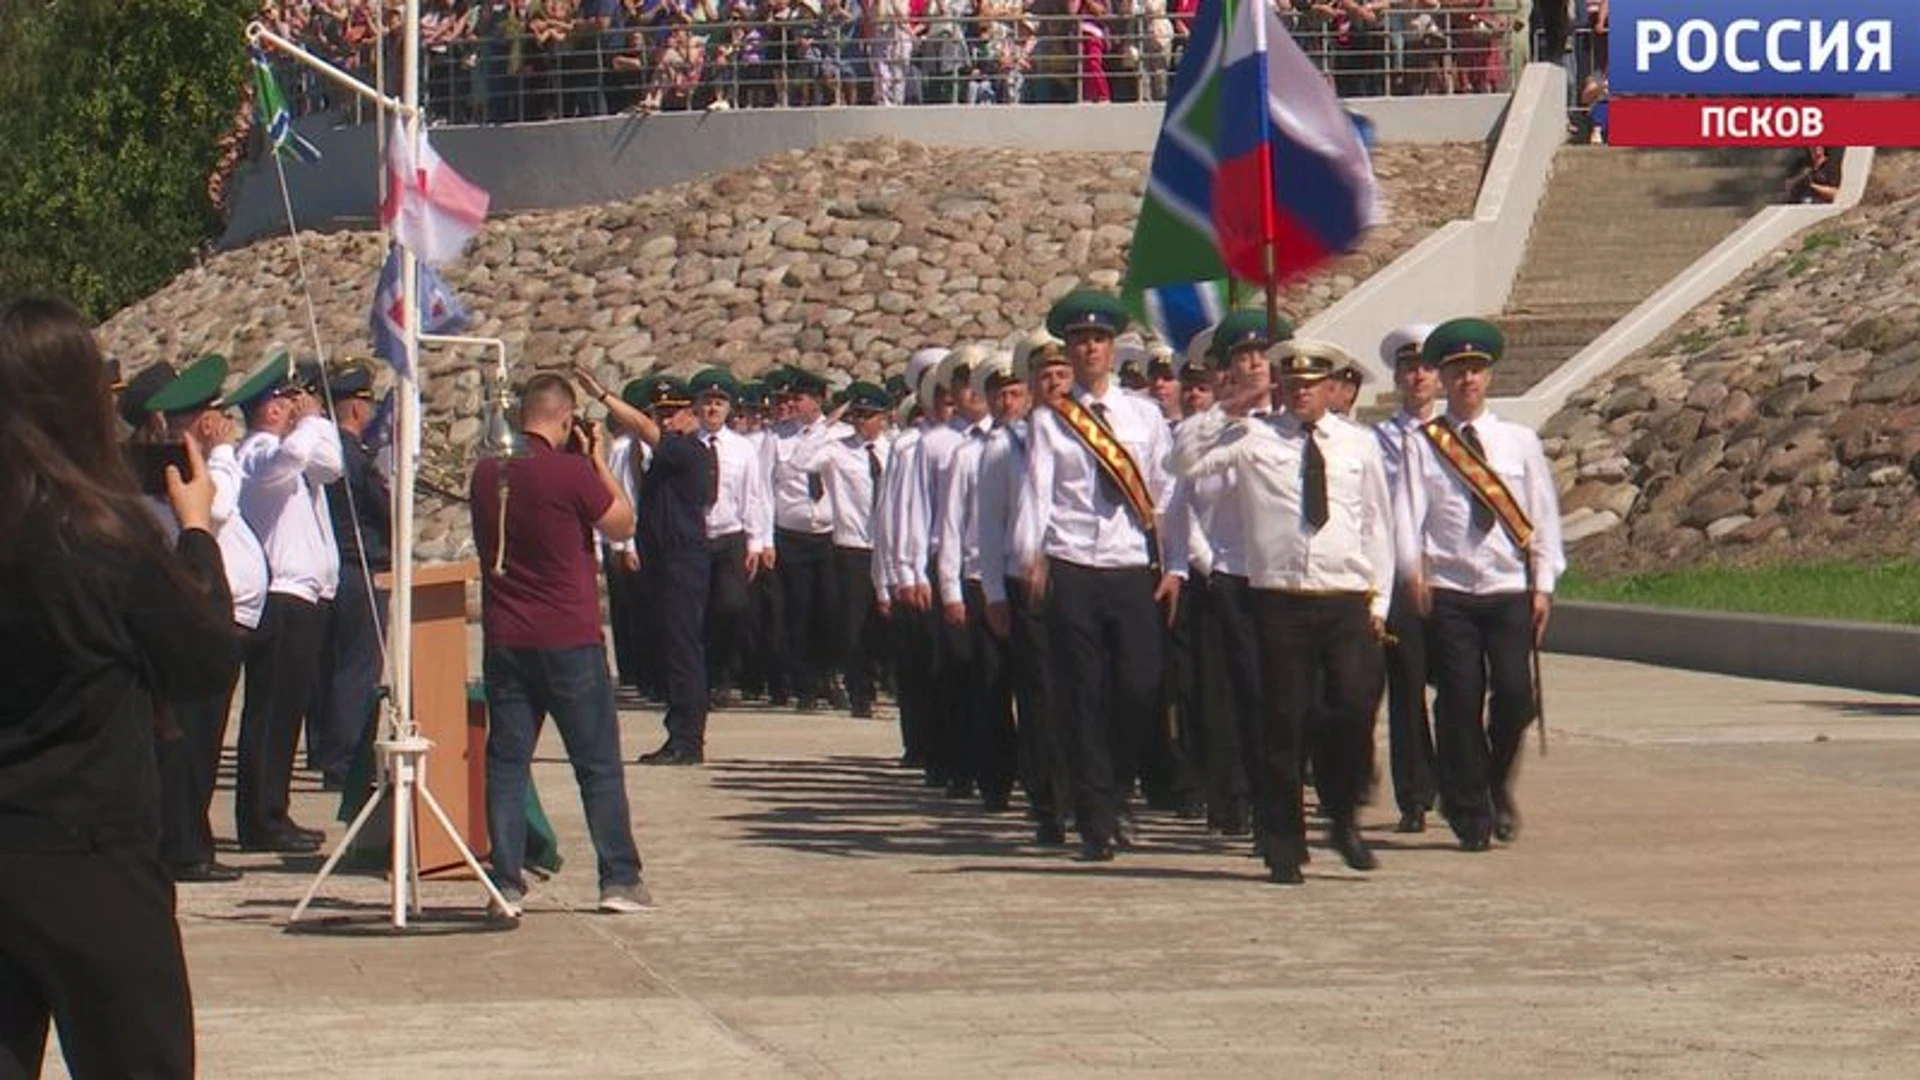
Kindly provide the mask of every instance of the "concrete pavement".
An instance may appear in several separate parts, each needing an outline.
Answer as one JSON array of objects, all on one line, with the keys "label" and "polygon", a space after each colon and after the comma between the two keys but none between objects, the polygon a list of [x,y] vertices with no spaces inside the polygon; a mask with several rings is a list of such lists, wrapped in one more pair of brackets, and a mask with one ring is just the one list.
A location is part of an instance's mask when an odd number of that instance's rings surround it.
[{"label": "concrete pavement", "polygon": [[[1383,865],[1361,876],[1318,847],[1303,889],[1270,887],[1243,847],[1162,815],[1143,815],[1143,841],[1112,864],[1089,866],[1032,846],[1024,818],[945,799],[891,764],[899,748],[893,724],[763,711],[716,715],[705,769],[631,769],[630,790],[657,912],[624,918],[595,915],[592,861],[571,776],[551,735],[535,771],[569,864],[534,893],[520,929],[491,933],[472,921],[478,886],[430,883],[428,906],[449,914],[397,939],[362,927],[293,935],[280,928],[318,860],[227,855],[252,871],[240,886],[184,886],[181,915],[193,970],[203,1074],[216,1077],[840,1076],[1164,1073],[1182,1075],[1911,1075],[1920,1041],[1920,856],[1904,826],[1920,818],[1920,704],[1908,699],[1668,671],[1609,661],[1548,657],[1550,754],[1529,750],[1518,794],[1526,828],[1517,844],[1482,856],[1458,853],[1442,825],[1419,837],[1395,837],[1386,791],[1365,818]],[[380,878],[337,877],[325,892],[337,911],[372,916],[387,894]],[[624,713],[628,758],[658,743],[657,713]],[[300,795],[302,820],[330,820],[331,797]]]}]

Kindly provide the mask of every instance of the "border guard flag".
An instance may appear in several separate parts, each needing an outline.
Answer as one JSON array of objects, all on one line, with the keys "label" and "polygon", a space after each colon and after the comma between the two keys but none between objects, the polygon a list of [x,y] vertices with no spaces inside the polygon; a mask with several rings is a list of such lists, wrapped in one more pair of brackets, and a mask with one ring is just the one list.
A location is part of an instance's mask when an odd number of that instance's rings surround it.
[{"label": "border guard flag", "polygon": [[319,162],[322,153],[311,142],[294,130],[291,115],[268,58],[262,50],[249,47],[248,53],[255,84],[255,114],[265,133],[271,152],[283,158],[289,157],[308,163]]},{"label": "border guard flag", "polygon": [[[403,330],[405,313],[402,301],[401,264],[398,246],[391,246],[377,282],[370,318],[370,332],[374,352],[399,373],[405,374],[407,361]],[[420,330],[425,334],[456,334],[469,324],[469,314],[448,285],[430,267],[423,265],[418,268],[417,284],[421,306]]]},{"label": "border guard flag", "polygon": [[1376,186],[1360,131],[1325,81],[1264,0],[1203,0],[1165,110],[1131,250],[1124,291],[1128,301],[1176,347],[1225,312],[1225,279],[1232,278],[1262,288],[1274,288],[1354,248],[1376,216]]}]

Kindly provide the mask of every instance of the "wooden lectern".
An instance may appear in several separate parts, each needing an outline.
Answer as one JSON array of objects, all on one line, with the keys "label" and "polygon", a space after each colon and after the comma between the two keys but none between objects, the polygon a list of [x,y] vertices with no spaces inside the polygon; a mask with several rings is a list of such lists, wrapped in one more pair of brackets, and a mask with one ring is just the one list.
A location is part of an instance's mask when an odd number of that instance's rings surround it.
[{"label": "wooden lectern", "polygon": [[[486,820],[485,779],[485,710],[469,708],[469,645],[467,588],[480,574],[476,559],[462,562],[416,566],[413,577],[413,678],[414,720],[420,734],[435,745],[427,760],[426,783],[472,852],[484,860],[490,849]],[[412,816],[421,875],[444,879],[472,877],[459,853],[421,805]],[[391,574],[379,575],[380,587],[392,588]]]}]

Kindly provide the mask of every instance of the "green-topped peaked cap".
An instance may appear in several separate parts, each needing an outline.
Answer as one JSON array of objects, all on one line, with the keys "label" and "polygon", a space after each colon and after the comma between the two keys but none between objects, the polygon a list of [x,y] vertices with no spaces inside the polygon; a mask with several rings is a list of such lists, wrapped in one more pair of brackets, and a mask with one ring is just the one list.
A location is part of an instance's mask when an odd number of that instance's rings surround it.
[{"label": "green-topped peaked cap", "polygon": [[729,372],[722,368],[710,367],[695,374],[687,384],[689,389],[696,398],[704,395],[715,394],[722,396],[731,401],[739,397],[739,384]]},{"label": "green-topped peaked cap", "polygon": [[770,398],[792,392],[792,378],[795,368],[785,365],[770,369],[758,380],[763,384]]},{"label": "green-topped peaked cap", "polygon": [[1045,327],[1053,336],[1064,341],[1070,331],[1092,329],[1115,335],[1124,331],[1130,323],[1129,313],[1118,297],[1102,291],[1090,289],[1076,289],[1061,297],[1049,311]]},{"label": "green-topped peaked cap", "polygon": [[648,398],[649,388],[660,376],[645,376],[627,381],[619,391],[619,398],[626,404],[637,409],[645,410],[651,405]]},{"label": "green-topped peaked cap", "polygon": [[1482,360],[1490,364],[1498,362],[1504,351],[1504,335],[1493,323],[1479,317],[1462,317],[1443,322],[1429,333],[1422,347],[1422,355],[1429,365],[1440,367],[1450,362],[1475,359]]},{"label": "green-topped peaked cap", "polygon": [[154,396],[176,379],[177,374],[172,365],[164,361],[159,361],[143,369],[132,377],[119,395],[117,409],[122,419],[131,427],[138,428],[148,413],[147,405]]},{"label": "green-topped peaked cap", "polygon": [[623,398],[633,402],[626,396],[637,387],[638,407],[645,409],[682,408],[692,405],[694,395],[687,382],[671,375],[659,374],[636,380],[623,390]]},{"label": "green-topped peaked cap", "polygon": [[1264,351],[1276,343],[1290,340],[1295,329],[1289,319],[1278,315],[1270,333],[1266,312],[1256,309],[1240,309],[1231,312],[1214,328],[1208,354],[1216,360],[1225,360],[1241,349],[1252,348]]},{"label": "green-topped peaked cap", "polygon": [[883,412],[892,407],[892,401],[886,390],[882,387],[866,381],[857,381],[850,384],[843,393],[849,412],[854,414]]},{"label": "green-topped peaked cap", "polygon": [[289,355],[283,350],[274,353],[248,375],[222,402],[222,407],[238,406],[244,410],[252,407],[256,401],[296,384],[289,374]]},{"label": "green-topped peaked cap", "polygon": [[786,369],[786,385],[789,393],[824,398],[828,391],[828,385],[822,377],[814,373],[790,364]]},{"label": "green-topped peaked cap", "polygon": [[772,400],[773,394],[766,379],[757,379],[740,383],[736,404],[741,408],[755,410],[765,409]]},{"label": "green-topped peaked cap", "polygon": [[887,377],[884,384],[884,389],[892,401],[902,400],[908,396],[909,392],[906,378],[898,372]]},{"label": "green-topped peaked cap", "polygon": [[195,412],[211,407],[220,396],[221,387],[228,373],[228,362],[224,356],[217,354],[206,354],[185,367],[175,378],[146,401],[146,410],[151,413],[168,414]]}]

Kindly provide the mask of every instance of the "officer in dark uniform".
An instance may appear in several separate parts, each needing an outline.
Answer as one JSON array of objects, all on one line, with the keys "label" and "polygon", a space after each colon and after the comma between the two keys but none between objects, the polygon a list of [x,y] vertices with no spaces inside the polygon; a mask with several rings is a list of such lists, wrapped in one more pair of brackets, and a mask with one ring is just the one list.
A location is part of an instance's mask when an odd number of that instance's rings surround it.
[{"label": "officer in dark uniform", "polygon": [[703,761],[708,698],[703,636],[711,559],[708,552],[706,521],[714,490],[712,458],[694,435],[699,428],[689,387],[677,378],[663,375],[647,378],[639,396],[648,404],[645,412],[608,392],[582,371],[580,381],[618,421],[651,449],[653,457],[643,482],[636,530],[646,594],[654,601],[649,616],[655,624],[667,699],[666,742],[638,760],[648,765],[697,765]]},{"label": "officer in dark uniform", "polygon": [[371,738],[374,696],[382,674],[381,644],[385,630],[389,591],[374,585],[374,577],[390,570],[391,505],[389,484],[369,446],[375,409],[372,371],[364,360],[348,360],[328,380],[335,423],[341,436],[343,475],[325,488],[340,560],[340,583],[335,598],[313,716],[320,744],[313,752],[325,789],[341,789],[357,748]]}]

